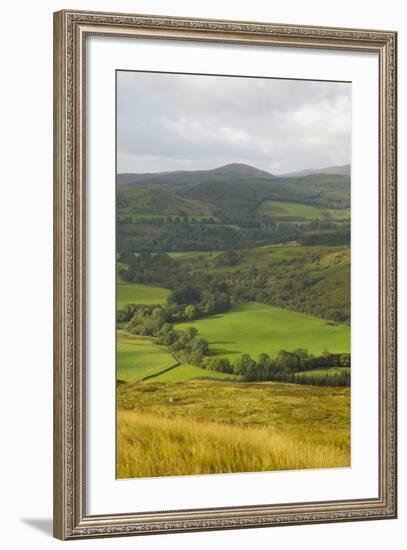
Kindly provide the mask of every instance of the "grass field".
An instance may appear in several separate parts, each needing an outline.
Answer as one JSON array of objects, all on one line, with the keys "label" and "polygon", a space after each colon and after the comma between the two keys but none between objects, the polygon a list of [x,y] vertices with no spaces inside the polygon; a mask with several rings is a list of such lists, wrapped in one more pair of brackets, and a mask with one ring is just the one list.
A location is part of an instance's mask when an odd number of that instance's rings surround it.
[{"label": "grass field", "polygon": [[[157,345],[151,338],[134,336],[122,330],[118,330],[117,335],[117,379],[127,382],[141,381],[145,378],[154,376],[154,380],[165,381],[190,380],[197,379],[232,380],[239,378],[235,376],[214,371],[210,371],[191,365],[181,364],[177,365],[177,360],[171,355],[166,347]],[[176,367],[170,370],[166,370],[175,365]]]},{"label": "grass field", "polygon": [[194,326],[202,337],[208,340],[212,354],[228,357],[232,360],[243,353],[248,353],[256,359],[260,353],[266,352],[273,358],[281,350],[292,351],[299,348],[305,348],[311,353],[318,355],[327,350],[333,352],[350,352],[350,327],[343,325],[332,325],[321,319],[276,307],[255,303],[247,303],[234,306],[229,312],[186,323],[180,323],[175,326],[182,329],[188,326]]},{"label": "grass field", "polygon": [[227,380],[233,380],[239,377],[230,374],[214,371],[210,371],[191,365],[186,365],[182,364],[171,370],[161,374],[154,378],[158,381],[172,381],[185,380],[204,379]]},{"label": "grass field", "polygon": [[263,216],[268,216],[277,220],[280,219],[287,219],[309,221],[314,220],[331,219],[337,221],[346,220],[350,219],[350,209],[339,210],[318,208],[310,205],[308,205],[290,202],[265,200],[258,208],[258,213]]},{"label": "grass field", "polygon": [[118,458],[117,473],[119,478],[153,476],[276,470],[350,466],[350,388],[330,388],[290,384],[218,382],[214,381],[160,382],[154,380],[135,384],[123,384],[118,387]]},{"label": "grass field", "polygon": [[117,331],[117,379],[127,382],[139,381],[148,376],[150,376],[168,368],[177,363],[173,356],[164,348],[157,345],[148,338],[133,336],[123,331]]},{"label": "grass field", "polygon": [[117,309],[122,309],[127,304],[165,304],[170,291],[164,288],[146,285],[127,283],[118,279],[117,284]]},{"label": "grass field", "polygon": [[323,368],[313,369],[308,371],[300,372],[296,373],[296,377],[300,377],[304,378],[311,377],[318,377],[333,376],[340,375],[346,373],[350,373],[352,369],[345,367],[332,367],[330,368]]}]

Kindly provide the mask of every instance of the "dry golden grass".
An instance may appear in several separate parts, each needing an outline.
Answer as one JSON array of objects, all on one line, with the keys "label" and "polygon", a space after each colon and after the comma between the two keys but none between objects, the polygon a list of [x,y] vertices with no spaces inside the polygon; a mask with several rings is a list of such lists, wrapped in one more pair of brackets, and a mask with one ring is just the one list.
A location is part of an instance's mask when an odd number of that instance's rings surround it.
[{"label": "dry golden grass", "polygon": [[184,417],[167,418],[132,410],[119,409],[117,420],[117,478],[124,478],[223,473],[286,470],[314,468],[345,467],[350,465],[350,457],[349,448],[337,445],[308,441],[301,443],[296,439],[272,429],[222,424],[223,423],[200,421]]}]

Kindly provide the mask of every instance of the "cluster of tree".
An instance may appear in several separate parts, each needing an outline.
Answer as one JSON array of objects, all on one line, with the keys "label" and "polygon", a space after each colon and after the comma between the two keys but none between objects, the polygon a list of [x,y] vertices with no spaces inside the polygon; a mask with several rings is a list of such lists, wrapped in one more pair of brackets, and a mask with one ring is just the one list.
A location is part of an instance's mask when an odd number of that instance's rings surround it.
[{"label": "cluster of tree", "polygon": [[208,352],[209,346],[207,340],[199,336],[196,328],[192,327],[182,330],[176,330],[169,321],[171,316],[167,310],[158,306],[132,306],[134,309],[133,314],[127,325],[127,330],[131,333],[137,335],[148,336],[156,338],[157,342],[170,347],[174,354],[180,361],[190,363],[194,365],[199,365],[204,357]]},{"label": "cluster of tree", "polygon": [[[155,252],[212,251],[250,248],[273,243],[282,243],[300,239],[304,231],[304,226],[287,223],[282,223],[265,225],[253,222],[249,228],[240,219],[238,227],[221,224],[192,224],[181,220],[179,223],[168,223],[150,226],[150,230],[143,225],[143,231],[140,230],[140,225],[129,223],[125,223],[119,219],[117,225],[117,246],[119,253],[147,252]],[[228,220],[230,224],[232,220]]]},{"label": "cluster of tree", "polygon": [[145,307],[137,304],[126,304],[123,309],[121,309],[117,311],[116,320],[118,323],[125,323],[129,322],[138,309]]},{"label": "cluster of tree", "polygon": [[183,217],[175,216],[166,216],[165,220],[167,224],[168,223],[191,223],[195,224],[198,223],[202,224],[211,225],[216,223],[216,219],[212,217],[201,217],[197,218],[193,216],[181,216]]},{"label": "cluster of tree", "polygon": [[138,213],[136,209],[135,216],[131,216],[126,213],[119,216],[119,220],[122,225],[135,224],[137,225],[142,224],[155,225],[160,226],[164,224],[170,224],[172,223],[177,224],[181,223],[202,224],[211,225],[216,223],[216,219],[212,217],[198,217],[186,215],[174,215],[168,216],[162,215],[158,215],[154,217],[149,217],[148,214],[142,213]]},{"label": "cluster of tree", "polygon": [[[119,261],[126,262],[128,267],[118,271],[124,281],[128,282],[164,286],[173,290],[169,296],[167,310],[168,317],[173,321],[192,320],[208,315],[224,312],[231,308],[231,298],[228,287],[221,278],[205,271],[192,270],[182,263],[174,260],[167,254],[161,253],[154,254],[148,253],[142,253],[137,255],[119,254]],[[131,317],[131,306],[118,313],[118,322],[127,322]]]},{"label": "cluster of tree", "polygon": [[117,312],[117,322],[122,323],[129,323],[129,329],[135,334],[150,336],[157,336],[157,331],[165,323],[169,323],[185,321],[191,321],[205,316],[227,311],[231,306],[230,296],[225,292],[217,290],[207,291],[201,293],[195,288],[187,286],[181,286],[170,294],[168,298],[168,304],[164,307],[156,305],[154,306],[149,306],[134,304],[128,304],[122,309]]},{"label": "cluster of tree", "polygon": [[158,337],[158,343],[169,345],[175,355],[181,362],[188,363],[196,366],[200,365],[204,357],[207,355],[209,347],[207,340],[199,336],[197,329],[193,327],[190,327],[184,330],[176,330],[170,325],[165,325],[162,328]]},{"label": "cluster of tree", "polygon": [[336,209],[349,208],[350,198],[350,186],[349,177],[325,174],[316,174],[303,177],[275,178],[271,180],[258,179],[254,176],[247,179],[234,178],[229,181],[218,178],[212,181],[207,181],[191,187],[179,187],[176,192],[184,198],[202,201],[211,205],[214,215],[224,221],[232,220],[240,222],[245,221],[252,223],[256,221],[256,213],[259,205],[265,200],[284,201],[311,205],[327,209],[332,208]]},{"label": "cluster of tree", "polygon": [[170,282],[174,280],[178,281],[182,274],[182,267],[176,262],[166,253],[153,253],[143,252],[136,255],[132,253],[122,252],[118,254],[118,261],[124,263],[128,266],[119,270],[119,274],[124,281],[128,282],[144,284],[157,285],[163,284],[165,280]]},{"label": "cluster of tree", "polygon": [[213,263],[215,268],[224,267],[228,267],[238,265],[242,258],[242,254],[232,249],[219,254],[214,258]]},{"label": "cluster of tree", "polygon": [[350,245],[350,228],[348,228],[337,230],[339,231],[317,232],[305,233],[301,236],[300,241],[301,245],[306,246],[315,246],[322,245],[327,246],[331,246]]},{"label": "cluster of tree", "polygon": [[351,382],[351,375],[349,370],[345,370],[339,374],[329,375],[330,374],[321,375],[323,374],[318,375],[318,374],[304,376],[294,375],[296,374],[287,375],[280,381],[290,383],[312,385],[335,387],[341,387],[350,386]]},{"label": "cluster of tree", "polygon": [[127,324],[127,330],[131,333],[137,335],[158,337],[163,326],[168,323],[171,328],[169,315],[165,309],[159,306],[135,305],[130,305],[125,311],[133,311],[133,313]]},{"label": "cluster of tree", "polygon": [[226,279],[230,294],[235,302],[242,302],[253,301],[281,307],[309,314],[338,323],[348,323],[350,319],[350,279],[349,256],[346,251],[338,252],[338,258],[335,264],[330,258],[330,262],[338,268],[334,270],[327,270],[322,260],[325,255],[331,251],[324,249],[320,251],[316,248],[313,254],[310,249],[306,254],[274,260],[268,265],[249,265],[240,263],[235,268],[231,266],[223,275]]},{"label": "cluster of tree", "polygon": [[205,369],[238,375],[247,381],[282,381],[308,384],[331,385],[350,385],[350,375],[347,370],[338,375],[329,376],[325,375],[299,376],[298,373],[320,368],[337,367],[351,367],[350,354],[334,354],[326,352],[320,356],[314,356],[303,349],[299,349],[293,352],[283,350],[278,353],[275,359],[270,358],[268,354],[262,352],[256,362],[249,354],[242,354],[233,363],[227,358],[207,357],[202,364]]},{"label": "cluster of tree", "polygon": [[230,309],[231,305],[231,301],[226,284],[221,282],[219,283],[213,283],[204,291],[189,285],[182,285],[175,289],[168,297],[169,310],[174,321],[197,319],[206,315],[211,315],[224,312]]},{"label": "cluster of tree", "polygon": [[165,253],[141,253],[136,255],[125,252],[119,253],[118,261],[127,265],[118,272],[124,281],[161,286],[175,290],[185,287],[193,287],[200,298],[194,298],[188,302],[188,307],[181,305],[177,299],[172,299],[174,320],[192,320],[208,314],[218,313],[229,309],[231,302],[243,302],[252,301],[279,306],[313,315],[339,323],[347,323],[350,318],[350,303],[349,299],[350,275],[347,251],[338,252],[336,263],[338,270],[326,271],[320,263],[327,250],[315,248],[305,254],[283,257],[273,261],[271,266],[249,265],[244,261],[246,256],[242,251],[233,249],[224,251],[213,258],[198,255],[185,261],[175,260]]}]

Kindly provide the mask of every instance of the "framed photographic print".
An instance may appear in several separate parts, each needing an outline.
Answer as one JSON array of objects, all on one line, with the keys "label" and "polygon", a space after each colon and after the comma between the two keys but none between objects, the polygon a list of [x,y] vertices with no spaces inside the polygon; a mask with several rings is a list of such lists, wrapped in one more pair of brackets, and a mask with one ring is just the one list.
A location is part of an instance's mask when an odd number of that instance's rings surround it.
[{"label": "framed photographic print", "polygon": [[55,13],[54,99],[54,239],[54,535],[61,539],[396,518],[396,32],[313,27],[125,14],[63,11]]}]

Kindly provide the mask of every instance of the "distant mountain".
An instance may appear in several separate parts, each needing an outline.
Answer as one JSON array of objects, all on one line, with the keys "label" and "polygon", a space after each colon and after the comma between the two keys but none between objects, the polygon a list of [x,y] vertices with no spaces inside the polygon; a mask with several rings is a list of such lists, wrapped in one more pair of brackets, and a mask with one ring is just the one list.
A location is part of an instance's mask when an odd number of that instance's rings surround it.
[{"label": "distant mountain", "polygon": [[243,163],[232,163],[214,169],[204,170],[197,170],[169,171],[154,173],[122,173],[117,175],[117,185],[138,185],[142,186],[149,185],[174,185],[195,184],[207,182],[218,181],[226,182],[230,181],[241,182],[253,180],[260,181],[266,181],[275,180],[281,178],[300,178],[308,176],[324,174],[350,177],[351,169],[350,165],[333,166],[316,169],[307,169],[295,172],[276,175]]},{"label": "distant mountain", "polygon": [[238,177],[253,177],[258,178],[273,179],[275,176],[269,172],[261,170],[246,164],[240,163],[233,163],[211,170],[207,171],[215,175],[229,176]]},{"label": "distant mountain", "polygon": [[123,173],[117,175],[117,185],[166,185],[194,183],[201,183],[211,181],[238,181],[251,179],[262,180],[270,180],[276,178],[273,174],[242,163],[234,163],[208,170],[184,171],[175,171],[167,172],[138,174],[134,173]]},{"label": "distant mountain", "polygon": [[282,174],[277,177],[300,177],[312,175],[317,174],[332,174],[337,175],[350,176],[351,172],[351,168],[349,164],[344,165],[327,167],[319,169],[307,169],[295,172]]},{"label": "distant mountain", "polygon": [[281,177],[245,164],[235,163],[209,170],[164,172],[153,174],[121,174],[117,175],[118,191],[118,200],[121,208],[126,208],[126,214],[178,216],[185,217],[192,216],[221,219],[227,224],[234,224],[237,220],[240,225],[249,226],[257,217],[258,208],[262,205],[263,212],[270,207],[270,200],[309,205],[325,209],[345,209],[350,207],[350,176],[345,174],[317,172],[312,174]]}]

